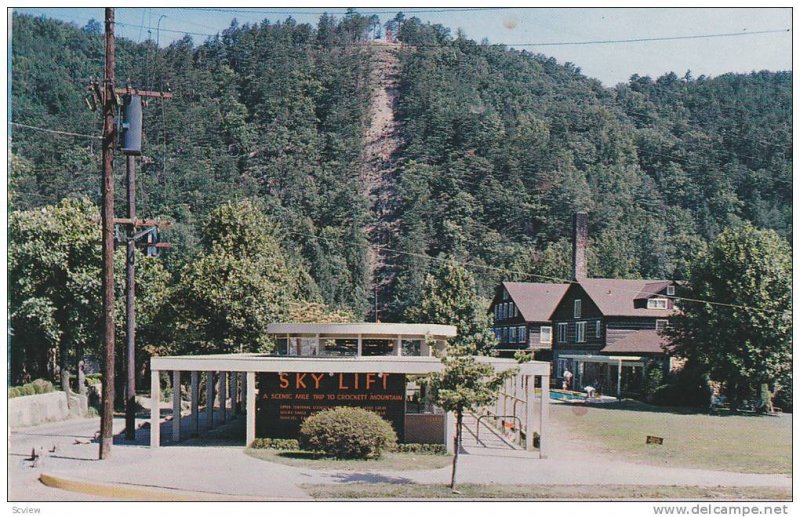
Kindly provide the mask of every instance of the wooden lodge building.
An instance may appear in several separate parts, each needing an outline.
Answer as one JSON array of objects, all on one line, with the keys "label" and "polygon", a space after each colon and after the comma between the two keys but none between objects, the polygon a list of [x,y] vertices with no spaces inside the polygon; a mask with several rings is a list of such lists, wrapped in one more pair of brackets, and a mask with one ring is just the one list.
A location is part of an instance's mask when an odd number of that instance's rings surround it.
[{"label": "wooden lodge building", "polygon": [[588,386],[596,385],[605,394],[639,394],[646,370],[655,363],[667,373],[671,367],[671,359],[664,350],[665,339],[660,335],[660,330],[666,327],[674,310],[675,282],[668,280],[587,278],[585,254],[588,237],[586,214],[575,214],[573,248],[573,281],[569,283],[535,283],[503,282],[497,289],[490,307],[495,319],[494,330],[499,342],[497,349],[500,356],[509,356],[520,350],[533,350],[536,359],[551,362],[553,387],[564,388],[564,372],[569,370],[573,375],[569,389],[579,391]]}]

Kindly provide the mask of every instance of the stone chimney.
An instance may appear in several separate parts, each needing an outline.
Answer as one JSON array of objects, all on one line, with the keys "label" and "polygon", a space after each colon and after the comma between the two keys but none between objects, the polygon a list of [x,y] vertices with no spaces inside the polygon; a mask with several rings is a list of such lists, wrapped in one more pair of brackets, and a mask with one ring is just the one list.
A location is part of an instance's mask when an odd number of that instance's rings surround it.
[{"label": "stone chimney", "polygon": [[573,280],[579,280],[587,278],[587,272],[586,251],[588,240],[588,218],[586,213],[582,212],[578,212],[574,214],[573,223]]}]

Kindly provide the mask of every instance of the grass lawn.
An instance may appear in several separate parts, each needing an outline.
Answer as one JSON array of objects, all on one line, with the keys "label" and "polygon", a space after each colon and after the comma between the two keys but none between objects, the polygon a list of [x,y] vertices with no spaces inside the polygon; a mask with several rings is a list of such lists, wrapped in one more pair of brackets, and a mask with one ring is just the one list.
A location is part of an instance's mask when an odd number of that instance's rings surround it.
[{"label": "grass lawn", "polygon": [[584,485],[555,485],[551,486],[529,485],[469,484],[457,485],[458,494],[453,493],[447,485],[372,483],[349,483],[333,485],[300,485],[314,499],[512,499],[516,500],[535,499],[580,500],[759,500],[791,500],[791,490],[787,488],[749,487],[702,487],[680,486]]},{"label": "grass lawn", "polygon": [[[682,414],[634,401],[598,405],[551,404],[551,415],[555,430],[566,433],[596,450],[602,450],[618,455],[620,459],[658,465],[691,467],[742,472],[791,474],[792,458],[792,415],[776,417],[763,416]],[[645,445],[648,434],[664,438],[663,445]]]},{"label": "grass lawn", "polygon": [[452,455],[433,455],[402,453],[384,453],[378,460],[341,460],[321,457],[311,452],[299,451],[284,451],[272,449],[259,449],[247,448],[244,453],[255,458],[301,468],[325,470],[362,471],[385,470],[425,470],[441,468],[452,464]]}]

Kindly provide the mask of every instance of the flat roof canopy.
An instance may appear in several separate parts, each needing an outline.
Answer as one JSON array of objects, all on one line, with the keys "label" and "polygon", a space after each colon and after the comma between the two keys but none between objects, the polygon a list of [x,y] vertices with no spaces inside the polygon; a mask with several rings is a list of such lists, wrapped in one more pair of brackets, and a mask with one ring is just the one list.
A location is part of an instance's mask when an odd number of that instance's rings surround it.
[{"label": "flat roof canopy", "polygon": [[[297,357],[273,356],[249,353],[251,354],[227,354],[157,357],[151,358],[151,369],[161,371],[175,370],[182,371],[275,372],[315,372],[334,373],[369,372],[408,374],[425,374],[443,370],[443,365],[437,357],[403,356],[365,357]],[[477,361],[491,364],[495,370],[501,371],[518,367],[521,375],[550,376],[550,366],[548,362],[532,361],[521,364],[512,359],[478,356]]]},{"label": "flat roof canopy", "polygon": [[266,332],[273,335],[290,334],[295,335],[299,334],[314,335],[318,334],[350,336],[358,335],[381,336],[430,336],[434,338],[449,338],[457,336],[457,327],[449,325],[401,323],[277,323],[268,325]]},{"label": "flat roof canopy", "polygon": [[[558,357],[562,359],[570,359],[582,362],[601,363],[616,365],[622,363],[629,363],[625,366],[631,366],[644,365],[644,358],[641,356],[617,356],[595,355],[563,354]],[[631,363],[638,363],[632,365]]]}]

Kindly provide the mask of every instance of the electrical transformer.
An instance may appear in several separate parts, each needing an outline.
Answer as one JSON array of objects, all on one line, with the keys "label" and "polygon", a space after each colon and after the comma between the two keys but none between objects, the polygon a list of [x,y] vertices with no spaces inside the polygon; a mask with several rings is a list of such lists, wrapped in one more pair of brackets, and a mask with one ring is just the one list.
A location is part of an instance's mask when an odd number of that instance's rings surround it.
[{"label": "electrical transformer", "polygon": [[120,142],[122,152],[127,155],[141,155],[142,135],[142,97],[135,95],[126,95],[123,99],[122,115],[121,134]]}]

